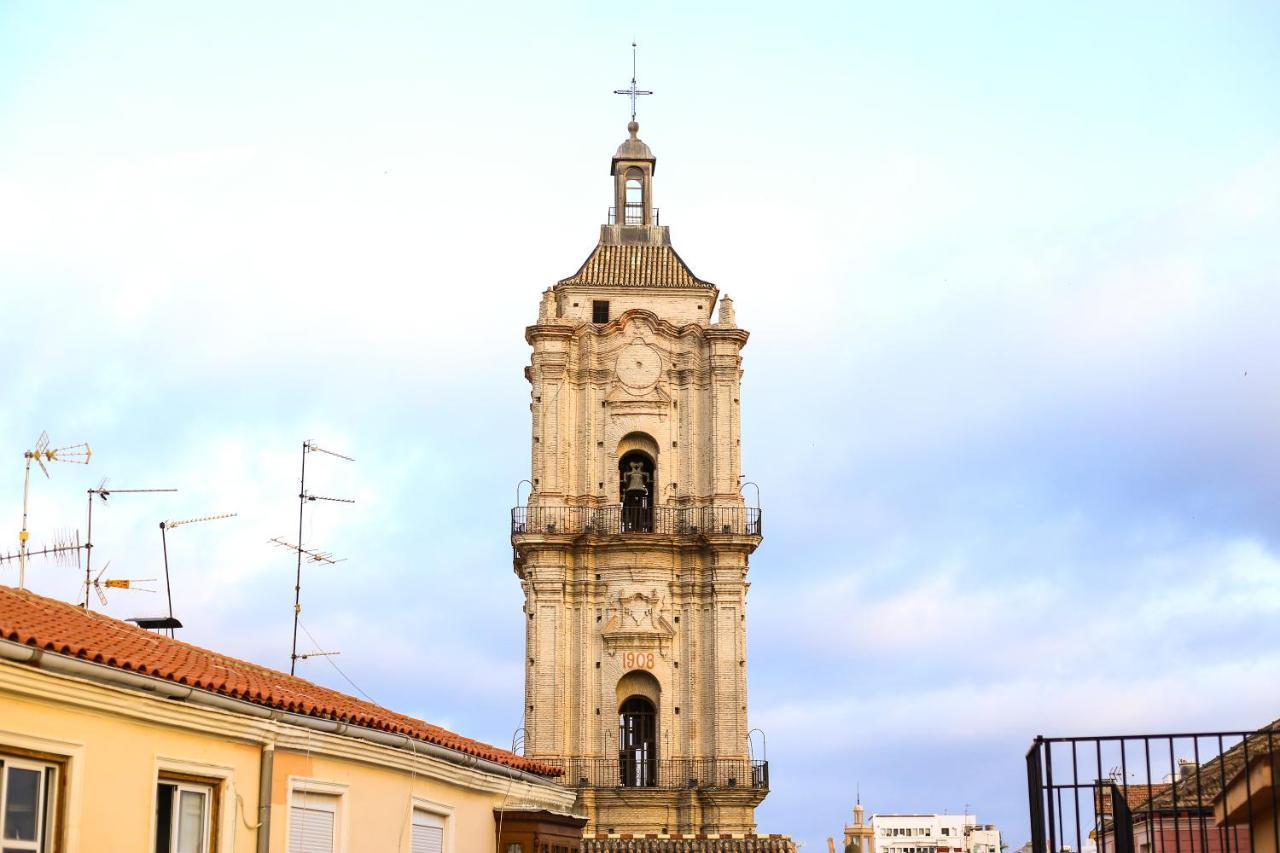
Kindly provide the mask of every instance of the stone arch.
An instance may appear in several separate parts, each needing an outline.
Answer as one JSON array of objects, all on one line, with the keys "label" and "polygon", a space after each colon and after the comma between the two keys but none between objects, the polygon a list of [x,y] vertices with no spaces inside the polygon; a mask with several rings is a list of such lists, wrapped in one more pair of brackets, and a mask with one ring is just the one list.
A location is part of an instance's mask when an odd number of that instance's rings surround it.
[{"label": "stone arch", "polygon": [[622,509],[622,531],[627,532],[652,532],[654,528],[654,508],[660,497],[658,486],[659,481],[657,464],[658,448],[657,442],[650,436],[641,432],[630,432],[620,440],[617,453],[618,487],[618,499]]},{"label": "stone arch", "polygon": [[649,700],[656,708],[660,707],[661,687],[656,677],[650,672],[643,670],[631,670],[623,675],[618,681],[616,689],[616,705],[620,708],[629,697],[640,696]]}]

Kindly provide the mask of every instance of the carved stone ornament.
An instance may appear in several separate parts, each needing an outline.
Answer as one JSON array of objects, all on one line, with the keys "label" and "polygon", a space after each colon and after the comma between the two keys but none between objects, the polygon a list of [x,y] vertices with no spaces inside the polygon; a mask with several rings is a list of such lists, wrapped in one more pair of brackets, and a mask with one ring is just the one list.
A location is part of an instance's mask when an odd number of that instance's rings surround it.
[{"label": "carved stone ornament", "polygon": [[637,338],[620,352],[615,363],[615,373],[618,379],[627,390],[637,395],[642,394],[652,389],[660,377],[662,368],[662,358],[656,349]]},{"label": "carved stone ornament", "polygon": [[619,646],[636,647],[656,647],[664,649],[674,635],[674,628],[662,614],[662,600],[656,588],[647,595],[643,592],[619,593],[613,612],[602,633],[606,648],[612,650]]}]

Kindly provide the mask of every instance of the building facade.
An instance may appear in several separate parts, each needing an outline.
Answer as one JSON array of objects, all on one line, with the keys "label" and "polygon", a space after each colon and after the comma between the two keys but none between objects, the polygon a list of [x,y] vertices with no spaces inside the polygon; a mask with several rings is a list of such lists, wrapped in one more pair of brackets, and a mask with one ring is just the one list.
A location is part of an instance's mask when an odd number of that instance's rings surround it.
[{"label": "building facade", "polygon": [[12,588],[0,586],[0,848],[7,853],[362,853],[493,853],[576,853],[585,821],[571,815],[576,794],[554,782],[557,769],[282,673],[164,637],[97,613]]},{"label": "building facade", "polygon": [[872,853],[1001,853],[1000,831],[993,824],[979,824],[974,815],[918,814],[874,814],[871,819],[873,848]]},{"label": "building facade", "polygon": [[760,510],[747,506],[740,491],[740,385],[747,332],[737,326],[732,301],[692,272],[673,248],[652,196],[656,159],[632,122],[611,163],[614,206],[593,251],[577,272],[543,293],[536,322],[525,331],[530,347],[531,493],[512,515],[514,566],[526,599],[526,755],[565,769],[565,783],[578,789],[589,835],[752,835],[755,831],[754,810],[768,791],[767,764],[753,759],[748,739],[746,616],[748,558],[762,541]]}]

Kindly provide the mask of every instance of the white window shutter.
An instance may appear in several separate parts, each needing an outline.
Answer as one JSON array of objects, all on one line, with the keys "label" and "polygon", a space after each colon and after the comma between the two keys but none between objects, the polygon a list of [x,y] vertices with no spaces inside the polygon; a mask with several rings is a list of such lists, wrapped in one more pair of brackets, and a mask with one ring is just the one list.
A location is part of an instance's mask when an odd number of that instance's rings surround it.
[{"label": "white window shutter", "polygon": [[334,853],[334,812],[294,805],[290,809],[290,823],[288,847],[288,853]]},{"label": "white window shutter", "polygon": [[421,825],[416,823],[412,828],[412,836],[411,853],[443,853],[443,828],[436,826]]}]

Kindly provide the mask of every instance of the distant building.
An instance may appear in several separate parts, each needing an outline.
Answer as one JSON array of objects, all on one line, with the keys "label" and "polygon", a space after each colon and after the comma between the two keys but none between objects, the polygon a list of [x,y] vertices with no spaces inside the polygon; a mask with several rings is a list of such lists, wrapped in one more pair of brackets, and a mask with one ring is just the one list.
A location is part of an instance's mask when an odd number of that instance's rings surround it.
[{"label": "distant building", "polygon": [[871,819],[873,849],[870,853],[1000,853],[1001,845],[1000,835],[996,825],[978,823],[974,815],[920,814],[874,814]]}]

